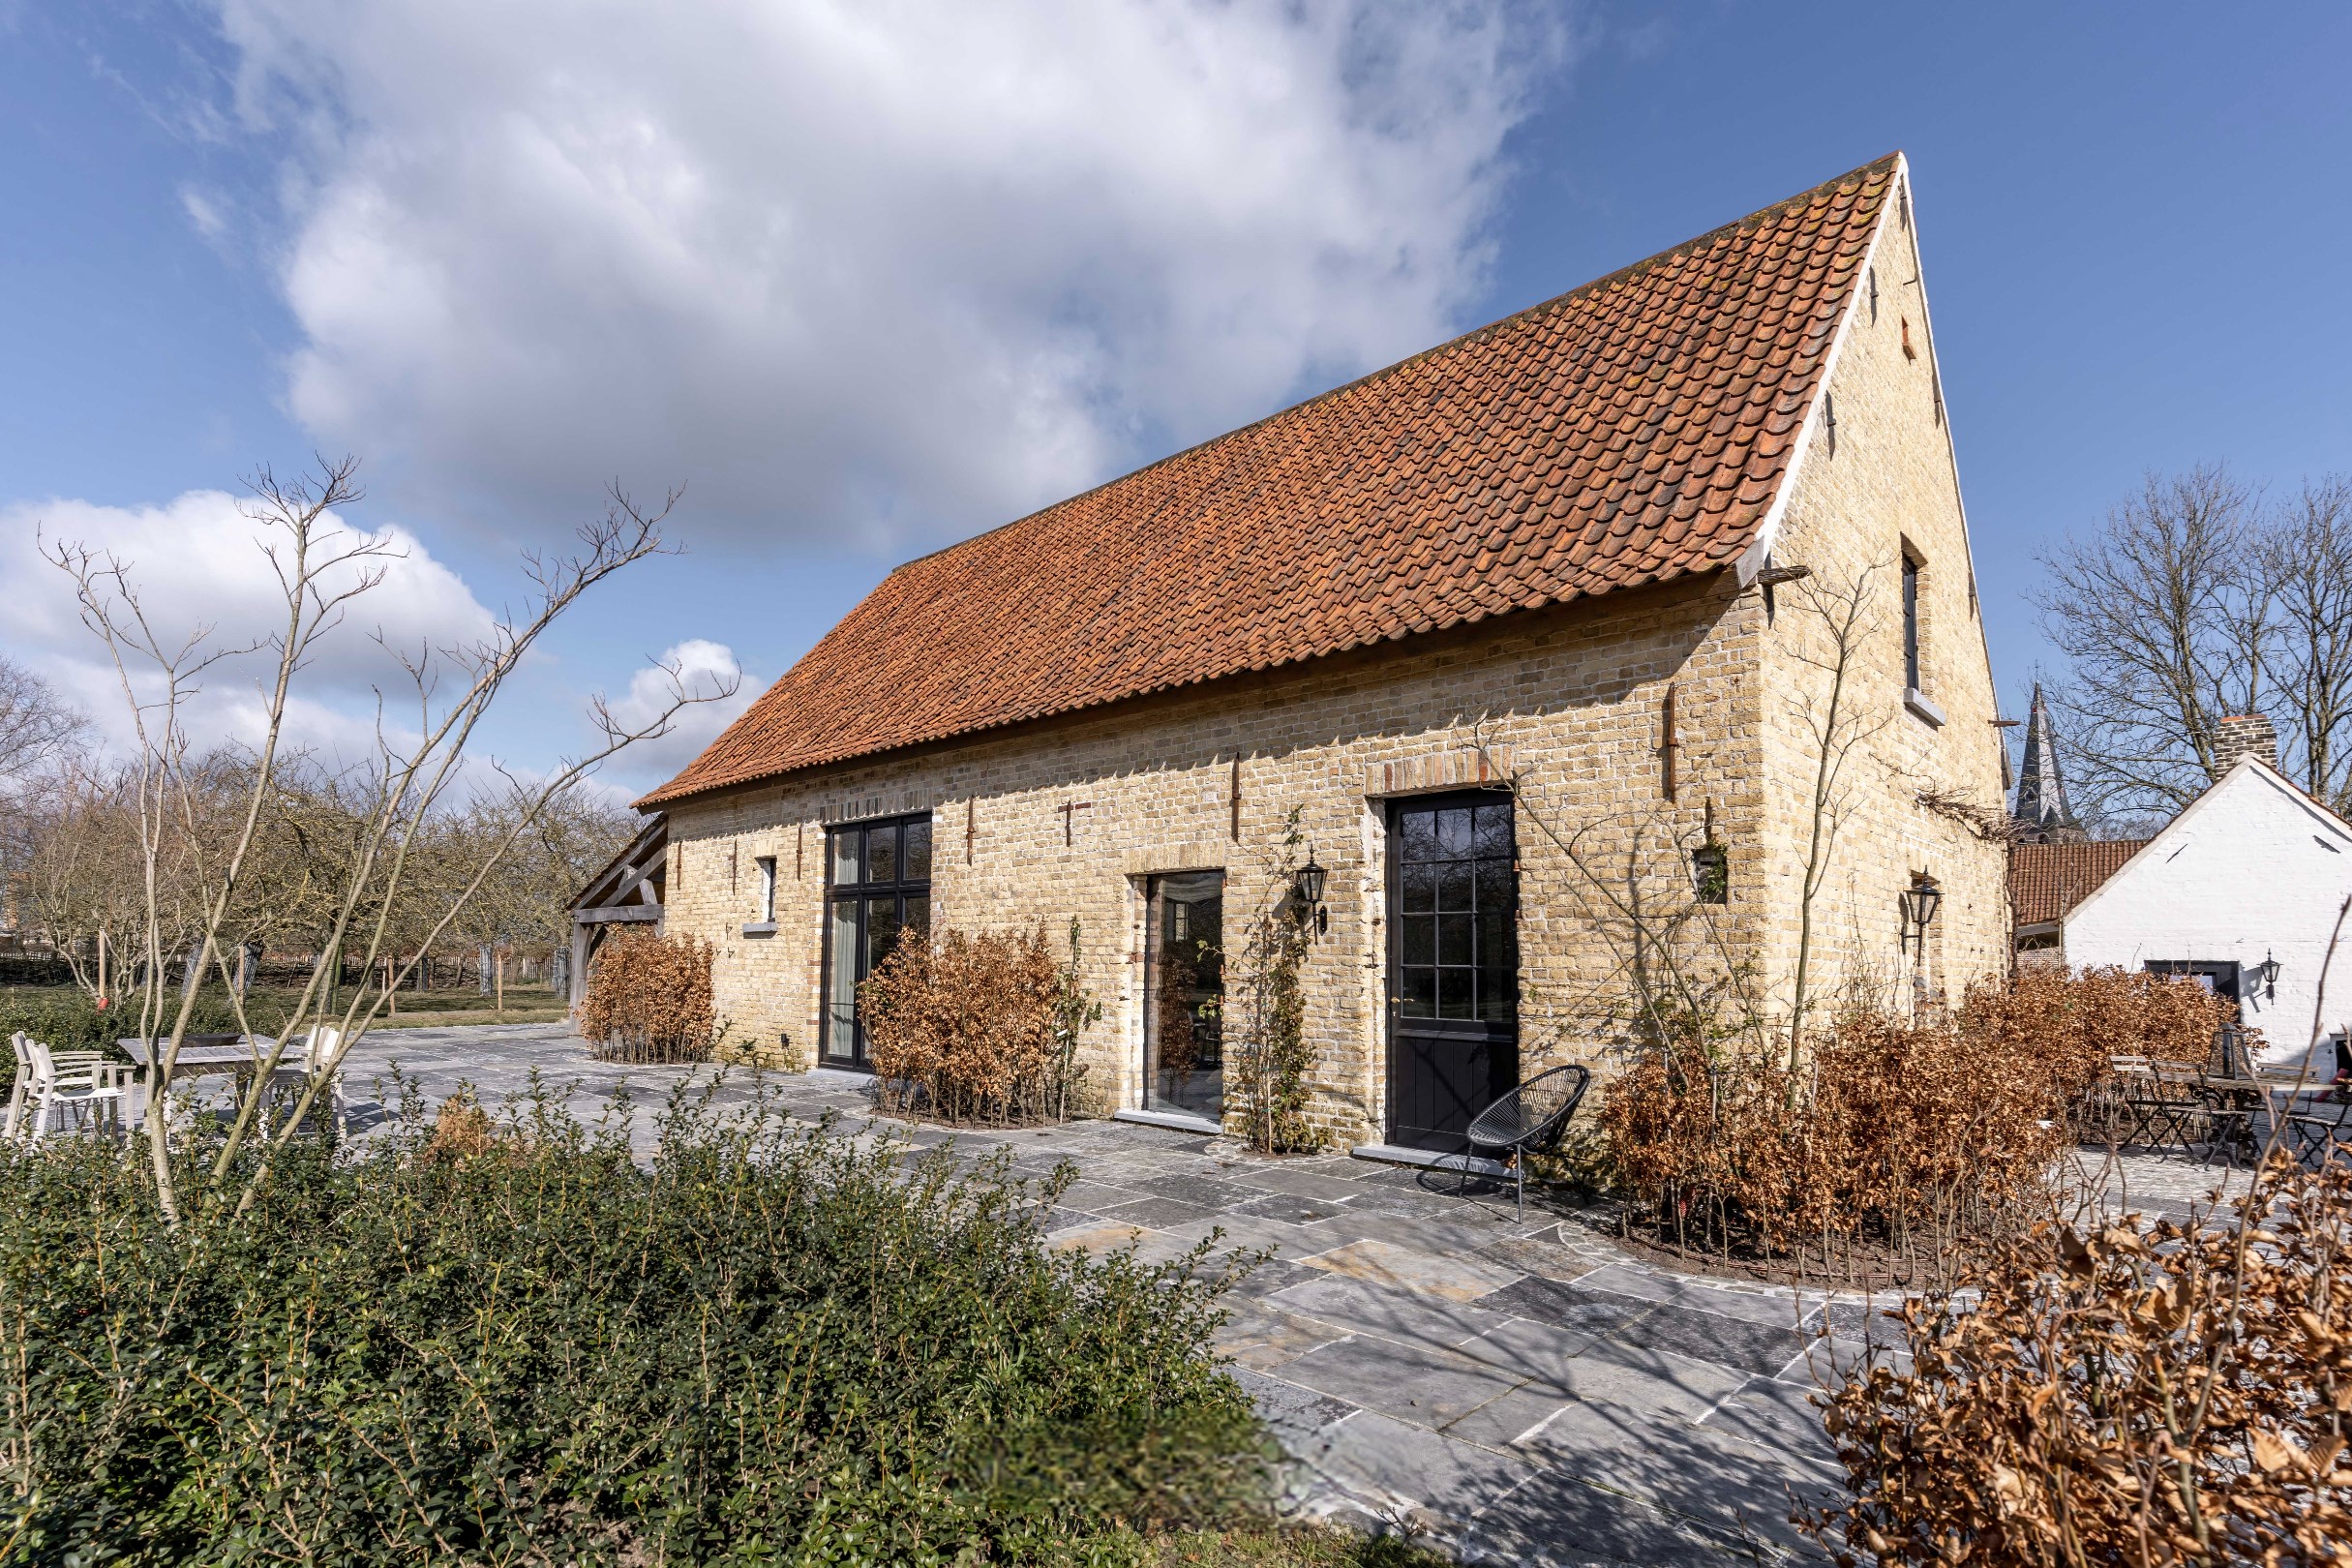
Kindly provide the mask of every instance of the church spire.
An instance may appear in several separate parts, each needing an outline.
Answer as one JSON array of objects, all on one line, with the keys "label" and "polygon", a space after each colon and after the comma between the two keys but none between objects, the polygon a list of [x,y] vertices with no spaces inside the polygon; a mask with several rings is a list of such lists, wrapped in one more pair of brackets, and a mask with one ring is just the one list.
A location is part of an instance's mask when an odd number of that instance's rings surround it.
[{"label": "church spire", "polygon": [[2025,839],[2046,841],[2077,841],[2087,836],[2074,818],[2067,801],[2049,711],[2040,683],[2035,683],[2012,815]]}]

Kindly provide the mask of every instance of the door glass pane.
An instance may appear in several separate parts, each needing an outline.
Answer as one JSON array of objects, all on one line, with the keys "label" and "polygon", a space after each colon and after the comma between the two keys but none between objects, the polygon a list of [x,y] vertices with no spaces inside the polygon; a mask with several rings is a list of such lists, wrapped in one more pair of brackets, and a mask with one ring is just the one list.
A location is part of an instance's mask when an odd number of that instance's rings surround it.
[{"label": "door glass pane", "polygon": [[1435,918],[1437,929],[1437,961],[1449,965],[1468,965],[1474,961],[1472,939],[1472,923],[1475,917],[1468,914],[1441,914]]},{"label": "door glass pane", "polygon": [[854,899],[838,899],[831,904],[830,971],[826,1047],[829,1055],[848,1060],[853,1054],[856,985],[860,977],[859,964],[859,902]]},{"label": "door glass pane", "polygon": [[1438,1016],[1450,1018],[1470,1018],[1475,1016],[1473,982],[1474,971],[1466,967],[1447,967],[1438,969]]},{"label": "door glass pane", "polygon": [[898,827],[892,825],[866,829],[865,882],[889,885],[898,880],[897,871]]},{"label": "door glass pane", "polygon": [[1404,916],[1401,922],[1402,959],[1406,965],[1427,965],[1435,961],[1435,921],[1433,918],[1423,916]]},{"label": "door glass pane", "polygon": [[1402,974],[1402,1011],[1408,1016],[1428,1017],[1435,1015],[1436,1002],[1435,971],[1432,967],[1413,966],[1405,969]]},{"label": "door glass pane", "polygon": [[927,939],[929,928],[930,899],[927,895],[909,895],[905,901],[905,929],[911,939]]},{"label": "door glass pane", "polygon": [[1437,908],[1442,911],[1468,911],[1471,907],[1472,861],[1440,861],[1435,868],[1437,887]]},{"label": "door glass pane", "polygon": [[1222,873],[1205,872],[1153,878],[1148,890],[1144,1087],[1144,1104],[1218,1120],[1222,1116],[1221,1051],[1221,923]]},{"label": "door glass pane", "polygon": [[1426,912],[1435,908],[1435,867],[1426,864],[1405,863],[1401,869],[1401,892],[1402,908],[1408,912]]},{"label": "door glass pane", "polygon": [[832,829],[831,837],[831,880],[834,886],[849,886],[859,882],[861,862],[861,834],[858,828]]},{"label": "door glass pane", "polygon": [[931,871],[931,853],[932,824],[927,820],[905,824],[901,847],[901,880],[909,883],[928,881]]}]

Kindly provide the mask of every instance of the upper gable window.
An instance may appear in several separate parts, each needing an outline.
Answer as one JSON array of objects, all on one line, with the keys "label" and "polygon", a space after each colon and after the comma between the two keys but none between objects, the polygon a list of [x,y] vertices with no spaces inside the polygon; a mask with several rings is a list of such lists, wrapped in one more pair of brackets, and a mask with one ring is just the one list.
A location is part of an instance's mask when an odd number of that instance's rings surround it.
[{"label": "upper gable window", "polygon": [[1906,689],[1910,691],[1921,690],[1919,587],[1922,567],[1920,562],[1907,551],[1903,554],[1901,588]]}]

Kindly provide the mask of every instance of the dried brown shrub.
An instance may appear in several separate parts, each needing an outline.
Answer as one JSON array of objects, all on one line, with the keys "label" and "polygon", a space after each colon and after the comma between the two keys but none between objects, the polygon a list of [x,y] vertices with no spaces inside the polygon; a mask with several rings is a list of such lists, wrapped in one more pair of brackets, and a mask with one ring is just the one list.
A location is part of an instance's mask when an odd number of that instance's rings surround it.
[{"label": "dried brown shrub", "polygon": [[1858,1250],[1892,1251],[1904,1276],[1941,1275],[1960,1237],[2018,1228],[2040,1208],[2047,1172],[2073,1133],[2069,1114],[2105,1074],[2110,1055],[2202,1056],[2221,1019],[2220,1005],[2193,983],[2109,972],[2078,979],[2038,972],[1972,992],[1954,1013],[1910,1021],[1862,1008],[1848,1009],[1793,1072],[1774,1048],[1744,1045],[1739,1035],[1688,1025],[1661,1029],[1610,1088],[1601,1114],[1616,1172],[1659,1238],[1681,1248],[1781,1257],[1851,1277]]},{"label": "dried brown shrub", "polygon": [[486,1109],[469,1094],[463,1092],[449,1096],[437,1109],[431,1135],[422,1152],[428,1161],[458,1162],[498,1152],[503,1147],[500,1136]]},{"label": "dried brown shrub", "polygon": [[590,965],[586,992],[575,1015],[582,1036],[597,1044],[602,1059],[648,1063],[710,1060],[719,1033],[712,998],[712,950],[709,943],[638,930],[622,932],[605,942]]},{"label": "dried brown shrub", "polygon": [[1852,1499],[1797,1520],[1848,1564],[1867,1556],[1883,1564],[2155,1565],[2352,1563],[2352,1168],[2339,1159],[2315,1173],[2280,1161],[2266,1169],[2230,1225],[2130,1221],[2089,1235],[2051,1221],[1997,1244],[1964,1272],[1962,1289],[1908,1303],[1900,1315],[1914,1365],[1906,1373],[1879,1364],[1829,1397],[1825,1418],[1851,1480]]},{"label": "dried brown shrub", "polygon": [[1065,976],[1040,929],[1035,931],[942,932],[935,943],[906,942],[890,953],[860,987],[859,998],[869,1054],[885,1106],[901,1112],[920,1108],[952,1122],[1024,1122],[1066,1117],[1085,1070],[1074,1063]]}]

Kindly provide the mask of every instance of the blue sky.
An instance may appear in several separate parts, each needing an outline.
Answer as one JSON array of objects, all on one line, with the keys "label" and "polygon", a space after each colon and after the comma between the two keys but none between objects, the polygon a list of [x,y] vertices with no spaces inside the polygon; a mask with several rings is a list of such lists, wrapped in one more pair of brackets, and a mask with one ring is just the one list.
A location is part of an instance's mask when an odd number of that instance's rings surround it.
[{"label": "blue sky", "polygon": [[[315,446],[365,456],[373,496],[354,521],[405,529],[417,570],[382,602],[394,633],[457,633],[514,593],[513,555],[596,508],[601,483],[688,486],[675,530],[686,547],[567,625],[519,685],[494,739],[526,764],[578,744],[581,693],[623,690],[664,651],[769,680],[893,563],[1664,248],[1898,146],[1912,157],[1931,299],[1999,676],[2011,708],[2047,653],[2031,602],[2038,549],[2099,519],[2143,471],[2217,459],[2274,485],[2351,467],[2352,10],[2338,5],[1892,8],[1853,5],[1583,7],[1027,3],[992,10],[689,0],[658,7],[253,1],[94,7],[19,0],[0,15],[0,647],[101,700],[30,531],[126,540],[168,608],[236,627],[252,597],[218,561],[238,545],[213,493],[261,462],[298,467]],[[329,745],[364,708],[369,672],[358,657],[321,670],[313,733]],[[692,734],[616,776],[644,785],[692,750]]]}]

